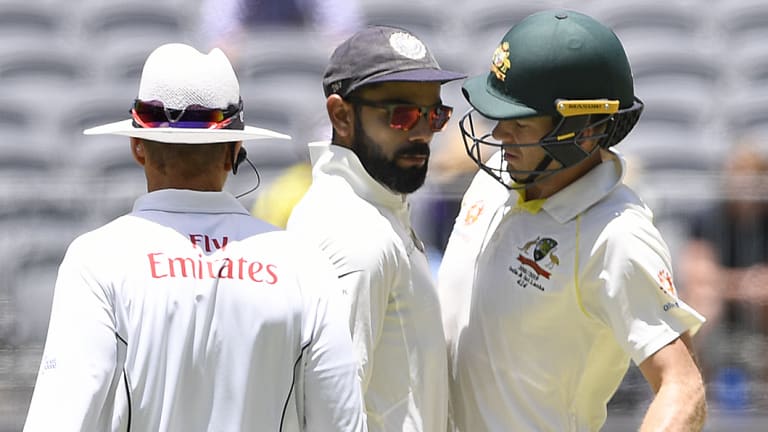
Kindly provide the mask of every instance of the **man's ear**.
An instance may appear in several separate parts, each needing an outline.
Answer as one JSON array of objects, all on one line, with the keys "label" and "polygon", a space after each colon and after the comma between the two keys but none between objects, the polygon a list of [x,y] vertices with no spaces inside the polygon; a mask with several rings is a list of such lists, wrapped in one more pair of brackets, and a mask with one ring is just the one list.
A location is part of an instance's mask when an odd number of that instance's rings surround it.
[{"label": "man's ear", "polygon": [[354,130],[354,110],[352,105],[348,103],[340,96],[336,94],[331,94],[326,101],[326,107],[329,119],[332,125],[336,135],[342,142],[336,144],[342,144],[351,140]]},{"label": "man's ear", "polygon": [[[582,147],[587,150],[591,150],[594,145],[589,143],[592,142],[597,146],[600,139],[591,139],[595,136],[605,133],[607,126],[606,122],[596,126],[592,126],[583,130],[582,135]],[[593,123],[591,117],[589,122]]]},{"label": "man's ear", "polygon": [[140,166],[145,166],[146,162],[146,157],[142,141],[141,139],[135,137],[131,137],[130,140],[131,151],[134,159]]},{"label": "man's ear", "polygon": [[[242,141],[237,141],[232,144],[232,153],[227,152],[228,155],[225,161],[225,171],[231,171],[236,175],[240,164],[245,160],[247,154],[242,146]],[[241,152],[240,150],[244,150]]]}]

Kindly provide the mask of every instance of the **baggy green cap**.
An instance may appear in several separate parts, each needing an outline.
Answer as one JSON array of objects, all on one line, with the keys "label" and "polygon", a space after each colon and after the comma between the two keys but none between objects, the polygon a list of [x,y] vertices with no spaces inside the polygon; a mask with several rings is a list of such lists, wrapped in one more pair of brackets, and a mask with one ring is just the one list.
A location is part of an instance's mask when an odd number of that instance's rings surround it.
[{"label": "baggy green cap", "polygon": [[621,109],[632,107],[634,102],[633,82],[629,62],[620,41],[612,30],[587,15],[567,10],[549,10],[530,15],[511,28],[505,35],[492,56],[490,73],[466,79],[461,90],[472,107],[486,117],[497,120],[545,115],[557,116],[555,101],[559,99],[573,100],[598,99],[618,100]]}]

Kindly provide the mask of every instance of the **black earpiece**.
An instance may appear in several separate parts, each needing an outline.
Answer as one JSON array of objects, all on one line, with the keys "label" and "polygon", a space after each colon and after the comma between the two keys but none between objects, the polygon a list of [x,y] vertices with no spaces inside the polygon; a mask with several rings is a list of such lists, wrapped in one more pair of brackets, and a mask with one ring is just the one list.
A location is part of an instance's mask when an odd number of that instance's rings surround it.
[{"label": "black earpiece", "polygon": [[234,156],[234,147],[233,145],[232,150],[234,162],[232,169],[233,174],[237,174],[239,165],[243,163],[244,161],[248,163],[253,170],[256,176],[256,184],[252,188],[247,191],[235,196],[235,198],[240,198],[252,192],[258,188],[261,181],[259,173],[255,166],[247,157],[247,152],[245,148],[241,146],[236,156]]},{"label": "black earpiece", "polygon": [[239,165],[243,163],[246,160],[247,156],[247,152],[245,148],[241,146],[238,152],[234,162],[232,170],[234,176],[235,175],[237,174]]}]

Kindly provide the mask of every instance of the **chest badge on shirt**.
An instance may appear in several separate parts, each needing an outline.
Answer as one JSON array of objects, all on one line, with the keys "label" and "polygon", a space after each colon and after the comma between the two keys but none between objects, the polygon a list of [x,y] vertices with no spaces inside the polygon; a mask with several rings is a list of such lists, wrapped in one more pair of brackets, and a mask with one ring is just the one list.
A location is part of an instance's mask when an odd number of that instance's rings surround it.
[{"label": "chest badge on shirt", "polygon": [[544,292],[544,287],[540,282],[540,278],[549,279],[551,276],[551,270],[560,264],[559,258],[555,253],[559,242],[551,238],[540,236],[525,243],[521,246],[517,248],[520,252],[516,260],[521,263],[517,267],[510,265],[509,270],[518,277],[517,283],[523,287],[532,286]]}]

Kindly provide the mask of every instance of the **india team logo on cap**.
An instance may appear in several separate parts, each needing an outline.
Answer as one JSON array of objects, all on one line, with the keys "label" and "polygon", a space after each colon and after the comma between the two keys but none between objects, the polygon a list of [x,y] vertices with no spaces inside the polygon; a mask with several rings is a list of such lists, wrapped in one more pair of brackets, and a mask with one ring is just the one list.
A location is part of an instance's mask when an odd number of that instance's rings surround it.
[{"label": "india team logo on cap", "polygon": [[411,34],[403,32],[397,32],[390,35],[389,40],[390,45],[395,51],[401,55],[414,60],[418,60],[424,58],[426,54],[426,47],[421,41]]},{"label": "india team logo on cap", "polygon": [[506,73],[509,69],[511,65],[509,58],[510,55],[509,50],[509,43],[505,41],[494,51],[492,58],[491,70],[499,80],[504,81],[506,77]]}]

